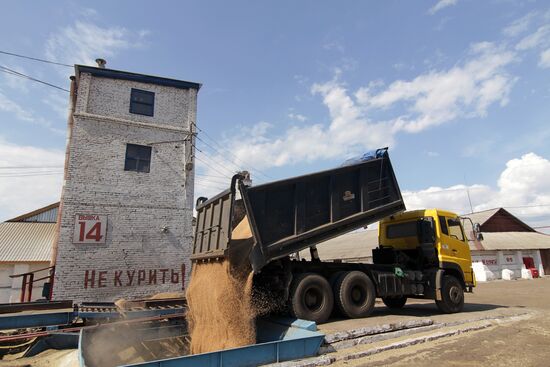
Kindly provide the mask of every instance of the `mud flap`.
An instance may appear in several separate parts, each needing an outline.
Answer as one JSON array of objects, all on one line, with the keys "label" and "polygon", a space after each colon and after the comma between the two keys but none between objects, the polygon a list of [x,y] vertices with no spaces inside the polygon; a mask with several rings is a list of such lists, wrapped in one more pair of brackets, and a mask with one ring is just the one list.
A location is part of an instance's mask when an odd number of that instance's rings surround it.
[{"label": "mud flap", "polygon": [[435,276],[435,300],[437,301],[442,301],[441,288],[443,284],[443,280],[444,270],[442,269],[438,269]]}]

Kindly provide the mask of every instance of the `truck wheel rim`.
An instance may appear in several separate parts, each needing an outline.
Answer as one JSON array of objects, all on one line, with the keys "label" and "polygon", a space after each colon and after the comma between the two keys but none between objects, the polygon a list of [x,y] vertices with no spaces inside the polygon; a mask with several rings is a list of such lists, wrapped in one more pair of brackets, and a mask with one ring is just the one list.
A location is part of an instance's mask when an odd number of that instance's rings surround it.
[{"label": "truck wheel rim", "polygon": [[365,301],[366,297],[366,294],[363,289],[360,286],[356,286],[352,288],[351,293],[351,299],[354,304],[361,304]]},{"label": "truck wheel rim", "polygon": [[460,290],[457,286],[452,286],[449,292],[449,294],[451,302],[455,304],[459,304],[461,302],[461,298],[462,298]]},{"label": "truck wheel rim", "polygon": [[322,295],[320,291],[318,289],[314,288],[310,288],[305,292],[304,299],[304,303],[307,308],[311,311],[315,311],[319,309],[321,307],[322,303]]}]

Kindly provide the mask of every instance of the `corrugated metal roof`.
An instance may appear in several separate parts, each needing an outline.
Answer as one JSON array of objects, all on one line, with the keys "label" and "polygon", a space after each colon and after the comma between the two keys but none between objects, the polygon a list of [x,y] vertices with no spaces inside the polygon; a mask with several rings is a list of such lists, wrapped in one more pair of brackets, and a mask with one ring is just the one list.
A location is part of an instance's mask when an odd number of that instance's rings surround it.
[{"label": "corrugated metal roof", "polygon": [[28,222],[32,222],[51,223],[55,223],[57,219],[58,210],[58,206],[48,210],[29,217],[21,221]]},{"label": "corrugated metal roof", "polygon": [[29,262],[38,261],[43,262],[50,261],[52,246],[54,239],[55,229],[56,223],[10,222],[0,223],[0,262]]},{"label": "corrugated metal roof", "polygon": [[8,222],[33,222],[56,223],[57,219],[58,210],[60,203],[58,202],[35,210],[21,215],[15,218],[8,220]]},{"label": "corrugated metal roof", "polygon": [[[515,250],[546,249],[550,249],[550,235],[548,235],[536,232],[484,232],[483,235],[484,239],[480,242],[485,250]],[[470,249],[473,250],[478,250],[477,249],[472,241],[470,241]]]},{"label": "corrugated metal roof", "polygon": [[479,212],[461,215],[463,217],[471,218],[472,222],[465,220],[462,222],[467,236],[470,238],[472,229],[472,223],[478,223],[482,225],[501,209],[496,207],[495,209],[491,209]]},{"label": "corrugated metal roof", "polygon": [[483,211],[468,214],[462,215],[465,217],[470,217],[473,222],[474,223],[478,223],[482,225],[495,214],[502,208],[493,208],[495,209],[491,209]]}]

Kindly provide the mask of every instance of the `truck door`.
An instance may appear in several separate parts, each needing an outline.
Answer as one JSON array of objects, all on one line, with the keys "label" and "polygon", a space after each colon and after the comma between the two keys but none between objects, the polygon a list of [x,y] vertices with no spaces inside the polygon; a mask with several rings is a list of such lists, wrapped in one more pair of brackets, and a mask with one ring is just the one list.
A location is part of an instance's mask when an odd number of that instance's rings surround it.
[{"label": "truck door", "polygon": [[441,249],[442,261],[446,261],[454,263],[460,266],[464,274],[464,279],[466,283],[473,283],[473,277],[471,269],[471,258],[469,246],[460,222],[459,218],[447,217],[439,216],[439,220],[441,228]]}]

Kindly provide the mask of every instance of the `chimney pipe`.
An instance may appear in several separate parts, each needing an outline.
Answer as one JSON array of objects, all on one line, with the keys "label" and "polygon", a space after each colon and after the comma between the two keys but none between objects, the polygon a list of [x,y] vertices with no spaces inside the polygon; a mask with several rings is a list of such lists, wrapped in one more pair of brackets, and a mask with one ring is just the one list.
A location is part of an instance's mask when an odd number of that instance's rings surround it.
[{"label": "chimney pipe", "polygon": [[95,60],[99,68],[105,68],[106,62],[106,60],[101,58],[98,58]]}]

